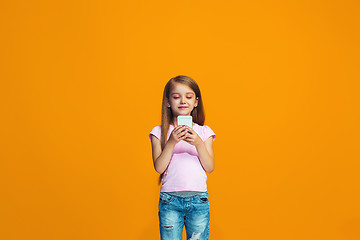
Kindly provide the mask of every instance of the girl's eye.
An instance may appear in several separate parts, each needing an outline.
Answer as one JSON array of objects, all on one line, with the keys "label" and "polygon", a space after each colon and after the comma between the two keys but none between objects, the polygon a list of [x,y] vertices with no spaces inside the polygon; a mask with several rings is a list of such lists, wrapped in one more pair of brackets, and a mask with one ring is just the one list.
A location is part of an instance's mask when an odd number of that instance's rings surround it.
[{"label": "girl's eye", "polygon": [[[188,96],[187,99],[191,99],[192,97],[193,96]],[[178,99],[180,97],[173,97],[174,99]]]}]

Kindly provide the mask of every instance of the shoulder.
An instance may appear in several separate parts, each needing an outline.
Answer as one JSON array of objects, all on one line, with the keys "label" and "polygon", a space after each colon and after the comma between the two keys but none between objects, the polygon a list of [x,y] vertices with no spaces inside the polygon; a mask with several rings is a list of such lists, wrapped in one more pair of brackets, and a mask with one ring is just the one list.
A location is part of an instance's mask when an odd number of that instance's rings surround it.
[{"label": "shoulder", "polygon": [[207,125],[200,125],[196,123],[195,122],[195,126],[193,127],[195,127],[202,131],[212,131],[211,127]]},{"label": "shoulder", "polygon": [[216,136],[213,130],[207,125],[203,125],[203,126],[196,124],[194,128],[197,127],[195,128],[199,131],[197,131],[200,136],[204,141],[208,139],[212,135],[214,140]]},{"label": "shoulder", "polygon": [[153,135],[159,139],[161,138],[161,125],[160,125],[153,127],[149,134],[149,138],[151,141],[151,135]]},{"label": "shoulder", "polygon": [[151,131],[153,131],[160,130],[161,132],[161,125],[159,125],[154,127],[153,127]]}]

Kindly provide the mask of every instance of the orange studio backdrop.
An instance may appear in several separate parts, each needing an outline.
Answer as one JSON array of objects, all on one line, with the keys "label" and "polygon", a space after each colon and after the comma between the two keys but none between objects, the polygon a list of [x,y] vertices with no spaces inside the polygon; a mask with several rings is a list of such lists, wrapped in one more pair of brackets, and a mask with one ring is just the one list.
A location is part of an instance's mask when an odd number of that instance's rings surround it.
[{"label": "orange studio backdrop", "polygon": [[153,127],[160,124],[162,91],[167,81],[178,74],[188,75],[197,81],[202,92],[206,116],[205,124],[211,127],[218,136],[214,142],[215,169],[208,177],[211,221],[210,240],[240,239],[253,240],[358,240],[360,235],[359,75],[360,9],[359,2],[354,0],[312,1],[202,1],[92,1],[1,1],[0,14],[0,80],[1,129],[0,160],[0,240],[66,240],[159,239],[158,214],[159,187],[157,174],[152,165],[151,146],[148,135]]}]

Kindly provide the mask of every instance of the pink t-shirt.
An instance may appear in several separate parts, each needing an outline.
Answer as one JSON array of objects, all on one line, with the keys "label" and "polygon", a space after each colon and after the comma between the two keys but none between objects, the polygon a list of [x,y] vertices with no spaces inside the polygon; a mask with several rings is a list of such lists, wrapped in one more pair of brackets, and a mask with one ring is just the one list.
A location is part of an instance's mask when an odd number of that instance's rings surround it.
[{"label": "pink t-shirt", "polygon": [[[207,175],[200,162],[196,148],[196,147],[182,140],[175,145],[171,159],[167,169],[164,173],[162,181],[161,192],[184,191],[198,191],[203,192],[207,191],[207,187],[206,183],[207,179]],[[210,137],[212,136],[214,142],[216,136],[212,129],[208,125],[201,126],[195,123],[193,129],[200,137],[205,142]],[[152,129],[149,135],[151,141],[151,134],[158,138],[160,141],[161,137],[161,126],[159,125]],[[169,139],[170,135],[174,128],[171,124],[166,138]]]}]

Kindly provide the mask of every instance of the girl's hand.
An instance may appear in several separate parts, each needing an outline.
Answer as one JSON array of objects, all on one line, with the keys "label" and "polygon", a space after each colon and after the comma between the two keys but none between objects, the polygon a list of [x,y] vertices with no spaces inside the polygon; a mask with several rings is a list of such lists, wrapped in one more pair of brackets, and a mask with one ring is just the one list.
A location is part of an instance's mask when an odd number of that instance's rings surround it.
[{"label": "girl's hand", "polygon": [[[200,144],[204,143],[203,142],[199,135],[191,128],[187,126],[184,128],[187,130],[186,133],[187,132],[186,135],[185,134],[186,138],[184,139],[182,139],[192,145],[197,146]],[[191,133],[188,133],[187,131],[189,131]]]},{"label": "girl's hand", "polygon": [[175,127],[172,132],[169,138],[169,142],[177,143],[182,140],[185,140],[187,132],[185,126],[181,125],[176,127]]}]

